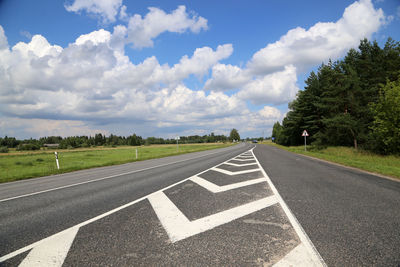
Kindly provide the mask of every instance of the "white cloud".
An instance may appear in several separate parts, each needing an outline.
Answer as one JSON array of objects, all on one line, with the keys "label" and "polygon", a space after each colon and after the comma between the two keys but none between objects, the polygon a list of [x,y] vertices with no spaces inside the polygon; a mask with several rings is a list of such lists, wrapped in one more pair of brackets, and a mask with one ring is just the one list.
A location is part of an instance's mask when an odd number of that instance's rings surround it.
[{"label": "white cloud", "polygon": [[243,70],[237,66],[221,64],[216,64],[212,69],[212,77],[206,82],[204,87],[206,90],[223,91],[235,89],[238,89],[245,85],[251,78],[251,77],[247,70]]},{"label": "white cloud", "polygon": [[126,13],[127,7],[124,5],[123,4],[120,10],[119,20],[120,18],[120,20],[124,20],[128,19],[129,15],[128,17],[127,11]]},{"label": "white cloud", "polygon": [[345,9],[342,17],[336,22],[319,22],[307,30],[300,27],[290,30],[276,42],[268,45],[254,54],[248,65],[249,70],[256,74],[261,74],[270,73],[283,68],[284,66],[292,64],[297,67],[300,71],[305,71],[309,67],[327,60],[330,58],[335,59],[343,55],[349,49],[358,45],[360,40],[364,38],[370,38],[381,26],[385,24],[385,18],[382,9],[375,9],[370,0],[360,0],[352,4]]},{"label": "white cloud", "polygon": [[206,19],[205,18],[194,15],[190,17],[186,10],[186,6],[180,6],[169,14],[158,8],[152,7],[149,8],[149,12],[142,19],[141,15],[136,14],[129,19],[128,30],[128,42],[132,43],[135,48],[152,47],[153,45],[153,39],[165,31],[177,33],[182,33],[188,30],[192,31],[193,33],[197,33],[208,28]]},{"label": "white cloud", "polygon": [[116,21],[116,17],[122,4],[122,0],[74,0],[70,5],[66,4],[65,7],[67,11],[78,13],[78,12],[83,11],[93,15],[101,17],[103,23],[108,23]]},{"label": "white cloud", "polygon": [[253,80],[246,84],[242,90],[237,93],[238,97],[248,100],[252,101],[252,103],[257,104],[273,103],[276,104],[286,103],[292,100],[295,96],[299,89],[297,86],[297,80],[296,69],[293,65],[285,66],[284,71],[275,72]]},{"label": "white cloud", "polygon": [[[43,36],[35,35],[29,43],[20,42],[10,49],[4,34],[0,35],[2,45],[0,67],[0,113],[11,118],[18,118],[25,123],[29,120],[49,120],[49,124],[59,126],[68,124],[55,122],[60,121],[80,122],[75,125],[89,125],[85,131],[90,133],[89,129],[99,129],[94,126],[98,123],[106,125],[118,121],[146,124],[150,130],[161,126],[202,125],[221,117],[240,114],[247,109],[245,102],[237,97],[230,97],[222,93],[214,92],[207,94],[203,91],[193,91],[183,85],[182,81],[191,75],[202,76],[221,60],[230,56],[234,52],[231,44],[221,45],[214,49],[206,47],[196,49],[191,56],[185,55],[173,66],[159,64],[158,60],[153,56],[136,65],[131,62],[119,45],[114,44],[124,32],[124,28],[115,27],[113,33],[103,30],[95,31],[78,37],[75,42],[64,48],[49,43]],[[39,132],[32,126],[24,129],[33,134]]]}]

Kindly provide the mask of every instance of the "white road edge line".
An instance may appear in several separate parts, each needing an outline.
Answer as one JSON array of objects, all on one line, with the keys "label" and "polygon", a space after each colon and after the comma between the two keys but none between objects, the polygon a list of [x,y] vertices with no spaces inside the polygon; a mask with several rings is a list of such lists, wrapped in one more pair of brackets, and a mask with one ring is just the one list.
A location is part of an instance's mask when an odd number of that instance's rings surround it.
[{"label": "white road edge line", "polygon": [[256,161],[259,165],[261,170],[266,178],[268,183],[270,187],[288,218],[297,234],[299,236],[300,240],[304,245],[315,263],[320,263],[320,266],[327,266],[323,259],[302,227],[285,202],[284,201],[276,188],[267,174],[255,155],[253,151],[255,147],[250,150],[251,151]]},{"label": "white road edge line", "polygon": [[[79,228],[110,215],[119,211],[135,204],[143,200],[147,199],[154,194],[156,194],[163,191],[185,182],[193,177],[189,177],[178,182],[166,187],[140,198],[109,211],[92,218],[79,224],[73,226],[62,231],[45,238],[26,246],[15,251],[0,257],[0,263],[12,258],[33,248],[43,243],[56,236],[65,234],[65,232],[72,231],[73,228]],[[208,171],[214,167],[212,167],[201,172],[196,175],[199,175]],[[219,152],[214,152],[216,153],[206,154],[209,155],[214,154]],[[227,161],[232,160],[228,159]]]},{"label": "white road edge line", "polygon": [[26,194],[8,198],[4,199],[1,199],[0,202],[3,202],[11,200],[20,198],[39,194],[57,190],[66,188],[80,185],[95,182],[112,178],[125,175],[131,174],[156,168],[161,167],[172,164],[174,164],[182,162],[199,158],[219,153],[220,152],[214,152],[208,154],[197,157],[192,158],[173,162],[159,165],[151,167],[133,171],[128,172],[124,173],[100,178],[88,181],[72,184],[54,188],[49,189],[31,193]]}]

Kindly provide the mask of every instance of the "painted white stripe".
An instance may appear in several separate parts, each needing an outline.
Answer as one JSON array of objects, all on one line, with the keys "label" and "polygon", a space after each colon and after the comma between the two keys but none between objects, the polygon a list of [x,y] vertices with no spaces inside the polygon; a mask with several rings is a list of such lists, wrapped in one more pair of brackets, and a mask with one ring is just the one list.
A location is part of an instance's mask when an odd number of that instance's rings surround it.
[{"label": "painted white stripe", "polygon": [[186,217],[172,202],[164,193],[160,192],[157,194],[153,194],[148,198],[156,214],[167,233],[170,239],[173,243],[214,228],[227,223],[244,216],[270,206],[277,203],[275,196],[272,196],[265,198],[240,206],[227,210],[193,221],[189,221]]},{"label": "painted white stripe", "polygon": [[301,241],[307,250],[309,255],[316,266],[326,266],[324,261],[316,249],[306,233],[299,223],[296,218],[291,211],[280,195],[276,188],[267,174],[259,162],[253,151],[255,147],[251,151],[253,154],[257,163],[258,163],[262,172],[266,178],[269,185],[272,190],[285,213]]},{"label": "painted white stripe", "polygon": [[259,168],[255,169],[246,170],[233,172],[226,170],[215,167],[210,170],[212,170],[232,176],[235,175],[244,174],[248,173],[257,172],[261,170]]},{"label": "painted white stripe", "polygon": [[192,158],[173,162],[142,169],[109,176],[91,180],[89,181],[81,182],[63,186],[58,187],[40,191],[35,192],[21,195],[4,199],[1,199],[0,202],[3,202],[19,198],[31,196],[48,192],[57,190],[76,186],[104,180],[117,177],[140,172],[156,168],[178,163],[195,159],[211,155],[219,153],[222,153],[219,151],[215,152],[204,155],[197,157]]},{"label": "painted white stripe", "polygon": [[239,164],[235,163],[225,162],[224,164],[238,167],[251,166],[253,166],[251,165],[257,166],[257,163],[247,163]]},{"label": "painted white stripe", "polygon": [[320,266],[320,265],[313,261],[311,256],[306,246],[302,243],[301,243],[278,262],[273,265],[273,267],[285,267],[290,266],[303,267],[307,267]]},{"label": "painted white stripe", "polygon": [[250,161],[254,161],[253,157],[252,159],[242,159],[234,158],[230,160],[243,161],[241,162]]},{"label": "painted white stripe", "polygon": [[224,164],[230,165],[233,166],[241,167],[246,166],[250,166],[255,165],[253,166],[258,166],[257,163],[250,163],[240,164],[225,162]]},{"label": "painted white stripe", "polygon": [[223,192],[238,188],[263,182],[267,182],[265,178],[261,178],[233,184],[223,186],[219,186],[200,177],[196,176],[192,177],[190,180],[203,187],[213,193],[216,193]]},{"label": "painted white stripe", "polygon": [[47,267],[61,267],[77,233],[79,228],[75,227],[62,232],[62,234],[52,236],[52,237],[47,239],[43,242],[32,249],[32,250],[22,262],[19,266],[20,267],[40,266]]}]

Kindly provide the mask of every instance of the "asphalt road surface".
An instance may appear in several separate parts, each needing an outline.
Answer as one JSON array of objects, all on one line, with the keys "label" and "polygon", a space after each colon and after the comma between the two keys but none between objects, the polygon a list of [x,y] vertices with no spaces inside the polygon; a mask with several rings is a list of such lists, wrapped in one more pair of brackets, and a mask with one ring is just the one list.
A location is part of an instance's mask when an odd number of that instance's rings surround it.
[{"label": "asphalt road surface", "polygon": [[400,183],[299,156],[271,147],[260,145],[241,144],[230,148],[195,153],[160,159],[82,171],[0,185],[0,266],[157,266],[161,265],[208,266],[325,266],[399,266]]}]

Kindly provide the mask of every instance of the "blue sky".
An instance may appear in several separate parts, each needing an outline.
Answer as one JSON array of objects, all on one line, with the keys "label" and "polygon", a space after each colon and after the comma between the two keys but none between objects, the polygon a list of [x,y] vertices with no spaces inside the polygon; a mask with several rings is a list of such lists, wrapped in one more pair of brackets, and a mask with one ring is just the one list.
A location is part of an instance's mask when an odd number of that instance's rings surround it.
[{"label": "blue sky", "polygon": [[282,119],[287,110],[287,105],[304,86],[304,80],[310,72],[329,59],[340,59],[350,48],[358,46],[359,40],[365,37],[383,46],[388,36],[400,41],[400,2],[395,0],[373,1],[175,1],[72,0],[66,1],[42,0],[2,0],[0,7],[0,136],[8,135],[23,138],[57,135],[93,135],[98,132],[109,134],[128,135],[134,133],[144,136],[173,137],[177,135],[229,134],[230,129],[237,128],[242,136],[269,136],[273,123]]}]

